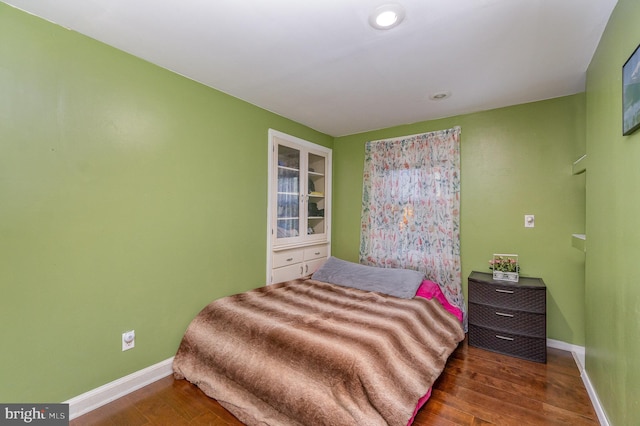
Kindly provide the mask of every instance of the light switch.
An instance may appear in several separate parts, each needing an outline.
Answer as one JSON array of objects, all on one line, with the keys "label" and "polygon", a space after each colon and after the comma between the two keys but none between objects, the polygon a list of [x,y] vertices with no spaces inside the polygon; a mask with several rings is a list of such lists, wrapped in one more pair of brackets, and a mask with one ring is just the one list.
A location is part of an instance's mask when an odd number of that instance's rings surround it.
[{"label": "light switch", "polygon": [[535,225],[535,216],[533,215],[525,215],[524,218],[524,226],[527,228],[533,228]]}]

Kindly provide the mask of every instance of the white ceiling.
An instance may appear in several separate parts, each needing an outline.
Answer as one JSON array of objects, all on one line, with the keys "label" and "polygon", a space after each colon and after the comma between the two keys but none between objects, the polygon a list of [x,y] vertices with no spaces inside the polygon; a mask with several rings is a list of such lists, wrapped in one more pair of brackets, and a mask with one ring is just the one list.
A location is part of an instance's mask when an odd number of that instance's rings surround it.
[{"label": "white ceiling", "polygon": [[[584,90],[586,70],[617,0],[201,0],[1,0],[21,9],[98,40],[192,79],[333,136],[337,136],[573,94]],[[407,13],[401,26],[387,31],[373,29],[368,23],[370,12],[382,3],[399,2]],[[428,95],[441,91],[451,91],[450,99],[431,101]]]}]

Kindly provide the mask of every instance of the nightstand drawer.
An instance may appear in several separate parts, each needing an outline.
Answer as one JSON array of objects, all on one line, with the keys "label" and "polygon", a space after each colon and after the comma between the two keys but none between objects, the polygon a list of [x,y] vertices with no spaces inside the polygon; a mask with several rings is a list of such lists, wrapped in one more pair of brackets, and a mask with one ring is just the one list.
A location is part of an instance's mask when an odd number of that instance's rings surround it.
[{"label": "nightstand drawer", "polygon": [[533,313],[502,308],[498,308],[488,305],[478,305],[474,303],[470,303],[469,308],[469,322],[475,325],[498,330],[504,330],[513,333],[535,337],[545,338],[546,334],[546,319],[544,314]]},{"label": "nightstand drawer", "polygon": [[542,314],[546,312],[546,293],[544,288],[519,288],[515,285],[485,284],[487,283],[469,280],[469,303],[486,304],[493,306],[538,313]]},{"label": "nightstand drawer", "polygon": [[535,338],[511,333],[507,333],[470,324],[468,336],[470,345],[486,349],[492,351],[533,361],[546,363],[546,338]]}]

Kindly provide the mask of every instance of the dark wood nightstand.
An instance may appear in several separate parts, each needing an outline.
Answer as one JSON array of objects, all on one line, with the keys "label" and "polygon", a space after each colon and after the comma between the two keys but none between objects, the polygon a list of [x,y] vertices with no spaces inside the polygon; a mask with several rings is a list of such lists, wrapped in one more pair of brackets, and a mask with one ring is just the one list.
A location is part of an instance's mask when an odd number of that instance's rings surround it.
[{"label": "dark wood nightstand", "polygon": [[538,362],[546,363],[546,286],[541,278],[521,277],[517,283],[493,280],[492,274],[473,271],[468,278],[468,337],[470,345],[500,353]]}]

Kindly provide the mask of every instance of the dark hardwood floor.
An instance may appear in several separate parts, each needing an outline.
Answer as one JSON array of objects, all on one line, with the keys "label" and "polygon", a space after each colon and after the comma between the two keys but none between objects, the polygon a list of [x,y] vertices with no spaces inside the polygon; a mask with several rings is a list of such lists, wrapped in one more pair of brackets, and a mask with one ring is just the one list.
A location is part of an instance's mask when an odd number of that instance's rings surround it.
[{"label": "dark hardwood floor", "polygon": [[[415,426],[453,425],[599,425],[598,421],[572,356],[569,352],[548,348],[548,364],[541,364],[501,355],[468,346],[465,340],[450,358],[443,374],[434,385],[432,396],[413,422]],[[232,425],[243,425],[216,402],[205,395],[196,387],[184,380],[176,380],[169,376],[70,422],[70,426],[91,425]]]}]

